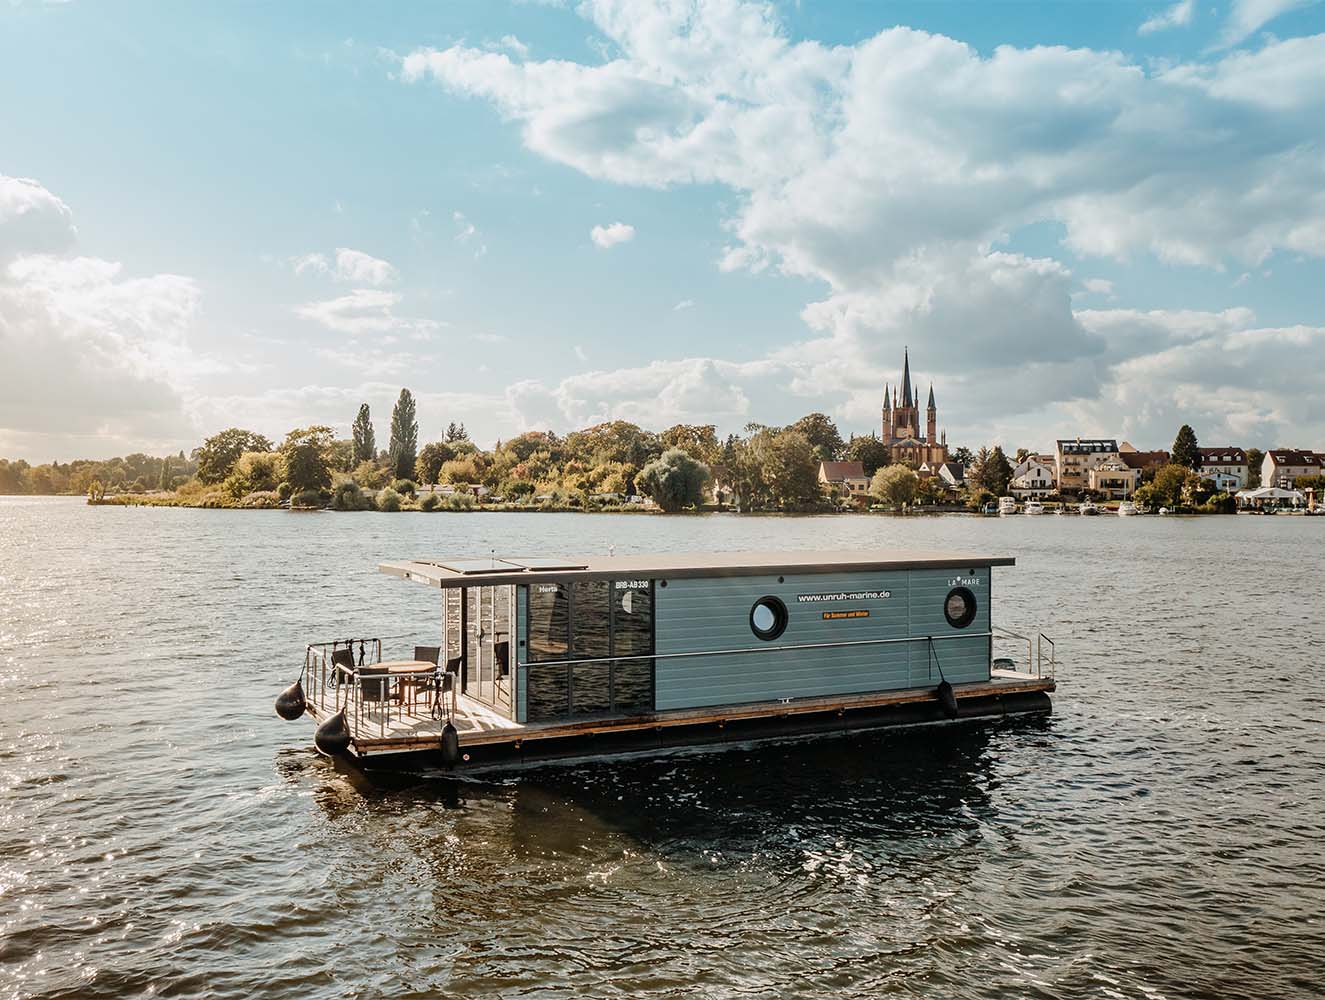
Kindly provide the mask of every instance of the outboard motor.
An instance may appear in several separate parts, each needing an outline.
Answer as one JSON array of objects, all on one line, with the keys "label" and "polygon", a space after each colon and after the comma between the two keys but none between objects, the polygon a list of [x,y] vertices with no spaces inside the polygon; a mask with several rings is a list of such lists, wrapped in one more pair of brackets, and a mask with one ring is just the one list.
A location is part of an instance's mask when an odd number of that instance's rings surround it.
[{"label": "outboard motor", "polygon": [[345,753],[351,744],[351,735],[344,710],[341,710],[319,725],[315,734],[315,745],[318,751],[328,756],[337,756]]},{"label": "outboard motor", "polygon": [[441,752],[443,761],[448,768],[453,768],[461,761],[461,753],[457,729],[448,721],[443,728],[441,738]]},{"label": "outboard motor", "polygon": [[292,685],[280,693],[275,700],[275,713],[284,720],[293,720],[299,718],[304,712],[306,708],[306,698],[301,678]]}]

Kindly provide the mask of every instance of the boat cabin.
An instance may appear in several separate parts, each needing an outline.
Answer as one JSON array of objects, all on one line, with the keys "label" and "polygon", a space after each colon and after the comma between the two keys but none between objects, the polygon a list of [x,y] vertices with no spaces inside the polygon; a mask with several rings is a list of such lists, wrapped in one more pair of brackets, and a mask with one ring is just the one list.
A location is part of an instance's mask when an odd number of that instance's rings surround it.
[{"label": "boat cabin", "polygon": [[[847,552],[715,553],[653,556],[429,558],[381,564],[383,573],[440,590],[438,630],[422,659],[382,662],[379,642],[350,639],[349,668],[343,647],[329,686],[325,680],[328,643],[310,646],[301,679],[312,715],[321,722],[342,711],[350,753],[364,760],[425,750],[442,751],[448,765],[461,766],[719,740],[856,728],[1015,711],[1048,712],[1055,657],[1049,639],[996,631],[991,611],[993,569],[1014,565],[1012,558],[954,553],[854,551]],[[995,640],[1013,643],[1013,656],[996,656]]]}]

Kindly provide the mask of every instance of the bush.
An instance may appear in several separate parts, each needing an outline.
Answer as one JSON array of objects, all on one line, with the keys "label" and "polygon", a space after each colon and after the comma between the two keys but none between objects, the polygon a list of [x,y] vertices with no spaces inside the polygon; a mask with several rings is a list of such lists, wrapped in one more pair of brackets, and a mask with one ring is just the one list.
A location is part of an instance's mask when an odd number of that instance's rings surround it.
[{"label": "bush", "polygon": [[317,490],[310,489],[294,494],[291,499],[291,508],[319,509],[324,505]]},{"label": "bush", "polygon": [[1218,492],[1201,505],[1199,509],[1204,513],[1221,514],[1236,514],[1236,498],[1228,492]]},{"label": "bush", "polygon": [[402,496],[414,496],[417,489],[416,485],[411,479],[396,479],[389,487],[394,491]]},{"label": "bush", "polygon": [[269,509],[280,508],[281,500],[277,491],[255,491],[248,494],[239,502],[239,506],[246,508]]},{"label": "bush", "polygon": [[437,494],[433,493],[429,493],[422,498],[419,502],[420,509],[424,511],[431,511],[436,510],[441,501],[441,497]]},{"label": "bush", "polygon": [[402,500],[401,495],[393,489],[387,488],[380,493],[377,498],[377,508],[382,511],[389,512],[395,512],[401,510]]},{"label": "bush", "polygon": [[334,510],[341,511],[359,511],[367,509],[370,504],[368,499],[353,480],[347,479],[338,483],[332,492],[331,505]]},{"label": "bush", "polygon": [[438,509],[450,511],[470,511],[476,509],[477,505],[476,498],[469,494],[456,493],[450,496],[441,497]]}]

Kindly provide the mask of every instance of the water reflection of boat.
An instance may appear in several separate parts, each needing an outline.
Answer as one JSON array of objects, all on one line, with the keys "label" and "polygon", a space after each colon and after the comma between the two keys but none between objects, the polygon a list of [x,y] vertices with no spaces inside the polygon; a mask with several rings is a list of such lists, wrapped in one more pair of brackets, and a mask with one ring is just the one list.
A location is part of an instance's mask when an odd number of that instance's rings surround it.
[{"label": "water reflection of boat", "polygon": [[277,712],[292,719],[307,711],[318,724],[317,747],[366,767],[413,769],[438,764],[461,770],[518,765],[537,760],[645,752],[683,746],[855,731],[966,718],[1049,711],[1055,661],[1052,642],[1040,633],[1015,637],[1027,657],[1019,667],[992,661],[991,573],[1012,558],[961,554],[856,551],[809,553],[739,553],[574,559],[536,558],[438,559],[382,564],[383,572],[441,590],[442,624],[436,645],[414,646],[412,659],[383,660],[381,639],[338,640],[308,645],[299,681],[278,698]]}]

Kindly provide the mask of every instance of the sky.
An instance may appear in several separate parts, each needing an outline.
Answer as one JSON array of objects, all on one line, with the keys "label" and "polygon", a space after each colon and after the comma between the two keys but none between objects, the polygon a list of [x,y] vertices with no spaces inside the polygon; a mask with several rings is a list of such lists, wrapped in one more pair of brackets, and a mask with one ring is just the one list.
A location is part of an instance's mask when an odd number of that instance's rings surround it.
[{"label": "sky", "polygon": [[37,462],[194,448],[207,434],[240,425],[279,440],[290,428],[325,422],[345,436],[361,402],[369,402],[382,439],[401,386],[416,394],[422,442],[458,420],[482,446],[530,429],[569,430],[620,417],[659,431],[673,423],[782,424],[819,409],[846,434],[876,431],[885,384],[897,384],[907,346],[915,382],[933,390],[949,443],[1050,449],[1055,437],[1106,436],[1166,448],[1184,421],[1206,445],[1325,447],[1325,4],[1295,0],[1140,2],[739,2],[735,0],[455,0],[443,3],[189,3],[4,0],[0,15],[0,456]]}]

